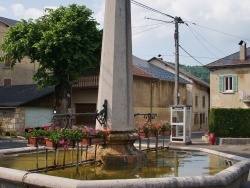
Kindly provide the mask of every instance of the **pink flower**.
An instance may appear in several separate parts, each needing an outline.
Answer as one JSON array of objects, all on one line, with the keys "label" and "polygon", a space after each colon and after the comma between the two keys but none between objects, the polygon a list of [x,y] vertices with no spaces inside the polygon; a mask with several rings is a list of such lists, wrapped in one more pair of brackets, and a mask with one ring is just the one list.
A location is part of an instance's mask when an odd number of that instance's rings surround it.
[{"label": "pink flower", "polygon": [[65,140],[63,139],[59,141],[59,144],[64,145],[65,144]]},{"label": "pink flower", "polygon": [[64,150],[67,150],[68,149],[68,145],[64,145]]},{"label": "pink flower", "polygon": [[77,126],[73,125],[72,128],[73,131],[75,131],[79,128]]}]

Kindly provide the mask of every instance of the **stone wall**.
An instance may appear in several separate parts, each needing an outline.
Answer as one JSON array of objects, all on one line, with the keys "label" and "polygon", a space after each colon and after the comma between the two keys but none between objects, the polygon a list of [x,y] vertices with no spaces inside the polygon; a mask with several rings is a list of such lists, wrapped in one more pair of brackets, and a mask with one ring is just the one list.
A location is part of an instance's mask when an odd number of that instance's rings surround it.
[{"label": "stone wall", "polygon": [[17,131],[21,129],[24,129],[25,125],[25,108],[6,108],[4,109],[0,109],[0,121],[5,132],[6,131],[13,130]]}]

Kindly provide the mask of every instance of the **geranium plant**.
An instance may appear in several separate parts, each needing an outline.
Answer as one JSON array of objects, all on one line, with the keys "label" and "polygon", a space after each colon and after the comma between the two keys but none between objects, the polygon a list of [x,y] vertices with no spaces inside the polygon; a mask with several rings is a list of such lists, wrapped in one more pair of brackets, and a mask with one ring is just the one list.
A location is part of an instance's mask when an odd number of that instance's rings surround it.
[{"label": "geranium plant", "polygon": [[161,121],[160,124],[160,128],[162,132],[164,132],[171,129],[171,128],[170,124],[166,121]]}]

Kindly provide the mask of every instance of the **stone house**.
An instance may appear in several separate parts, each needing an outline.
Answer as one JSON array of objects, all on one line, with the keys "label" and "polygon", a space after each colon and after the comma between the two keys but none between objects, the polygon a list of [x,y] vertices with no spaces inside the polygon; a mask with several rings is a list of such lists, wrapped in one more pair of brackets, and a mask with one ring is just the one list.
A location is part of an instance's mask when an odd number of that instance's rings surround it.
[{"label": "stone house", "polygon": [[[186,87],[187,91],[186,90],[187,96],[187,100],[185,105],[192,106],[192,131],[198,131],[208,129],[208,118],[209,112],[210,106],[209,108],[210,90],[210,85],[204,81],[189,73],[181,69],[179,69],[179,73],[180,77],[188,81],[189,82]],[[175,67],[174,65],[163,60],[159,58],[153,57],[148,62],[165,70],[175,73]]]},{"label": "stone house", "polygon": [[[0,62],[0,86],[16,85],[25,84],[33,84],[36,82],[32,79],[38,68],[38,63],[30,63],[30,61],[28,58],[24,58],[19,64],[18,62],[12,70],[10,67],[10,59],[9,59],[4,62]],[[9,28],[14,26],[14,25],[18,23],[18,21],[6,18],[0,17],[0,46],[2,45],[4,37]],[[0,56],[4,55],[1,49],[0,50]]]},{"label": "stone house", "polygon": [[241,49],[237,52],[206,65],[206,66],[210,71],[210,84],[211,88],[210,101],[210,108],[250,108],[250,48],[246,48],[246,42],[242,41],[239,44]]},{"label": "stone house", "polygon": [[26,127],[36,127],[51,123],[51,119],[53,112],[53,99],[54,87],[38,90],[36,84],[26,84],[24,85],[0,86],[0,124],[4,130],[22,130]]}]

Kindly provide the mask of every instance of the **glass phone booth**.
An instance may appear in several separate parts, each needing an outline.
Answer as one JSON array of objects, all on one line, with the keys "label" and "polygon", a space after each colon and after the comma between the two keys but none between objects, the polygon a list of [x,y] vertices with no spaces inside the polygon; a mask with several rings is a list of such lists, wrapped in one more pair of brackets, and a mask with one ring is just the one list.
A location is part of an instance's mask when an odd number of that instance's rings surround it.
[{"label": "glass phone booth", "polygon": [[180,105],[176,106],[172,106],[171,109],[171,119],[170,124],[171,122],[171,128],[172,132],[170,138],[170,145],[171,143],[182,144],[192,144],[191,139],[191,127],[192,121],[191,123],[192,108],[191,106],[187,106]]}]

